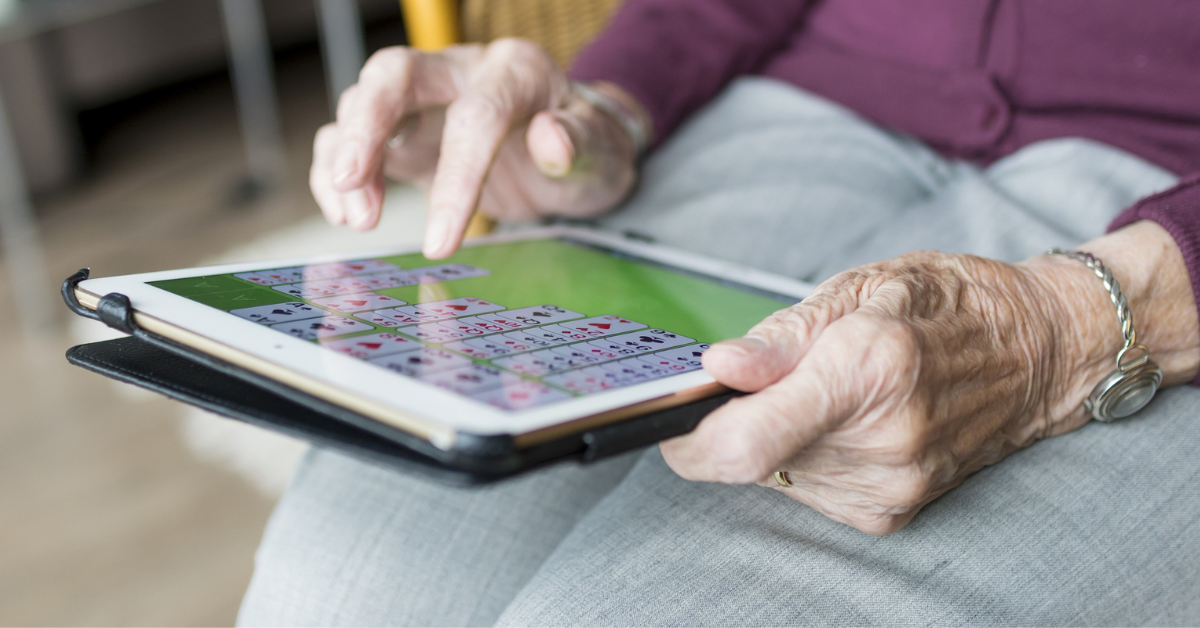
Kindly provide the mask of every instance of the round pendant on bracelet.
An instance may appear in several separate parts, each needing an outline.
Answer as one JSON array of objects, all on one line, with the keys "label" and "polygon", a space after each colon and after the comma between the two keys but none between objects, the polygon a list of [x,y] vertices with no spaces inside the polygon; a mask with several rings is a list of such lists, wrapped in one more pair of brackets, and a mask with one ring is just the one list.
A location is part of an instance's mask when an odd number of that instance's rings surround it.
[{"label": "round pendant on bracelet", "polygon": [[1150,357],[1148,348],[1137,343],[1132,311],[1118,281],[1100,259],[1089,253],[1052,248],[1046,254],[1065,256],[1083,263],[1100,279],[1112,303],[1116,307],[1124,343],[1115,360],[1116,368],[1097,385],[1084,403],[1085,410],[1097,421],[1110,422],[1131,416],[1146,406],[1154,396],[1161,383],[1163,374],[1159,367]]}]

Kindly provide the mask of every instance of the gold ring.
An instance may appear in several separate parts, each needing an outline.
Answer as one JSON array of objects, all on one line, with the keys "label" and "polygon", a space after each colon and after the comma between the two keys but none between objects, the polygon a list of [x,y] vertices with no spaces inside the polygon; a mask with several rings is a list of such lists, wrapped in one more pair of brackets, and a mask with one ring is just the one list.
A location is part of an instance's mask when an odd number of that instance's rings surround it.
[{"label": "gold ring", "polygon": [[774,474],[774,478],[778,485],[782,487],[790,488],[794,486],[789,479],[786,471],[776,471]]}]

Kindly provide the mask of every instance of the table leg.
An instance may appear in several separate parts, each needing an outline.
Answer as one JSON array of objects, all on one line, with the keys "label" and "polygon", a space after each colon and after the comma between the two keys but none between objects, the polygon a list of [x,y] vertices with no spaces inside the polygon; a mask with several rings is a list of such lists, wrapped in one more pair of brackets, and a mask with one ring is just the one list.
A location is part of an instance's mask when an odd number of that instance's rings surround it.
[{"label": "table leg", "polygon": [[359,72],[365,60],[365,48],[360,14],[356,0],[317,0],[322,53],[324,60],[332,115],[336,116],[337,101],[341,93],[347,88],[357,82]]},{"label": "table leg", "polygon": [[221,0],[231,72],[249,172],[255,183],[267,186],[283,175],[285,167],[285,151],[274,84],[272,54],[260,0]]},{"label": "table leg", "polygon": [[4,255],[4,266],[9,276],[12,295],[7,301],[14,309],[27,338],[40,337],[48,334],[52,327],[55,313],[52,306],[58,286],[48,276],[38,236],[33,208],[28,195],[16,145],[10,126],[2,95],[0,93],[0,247]]}]

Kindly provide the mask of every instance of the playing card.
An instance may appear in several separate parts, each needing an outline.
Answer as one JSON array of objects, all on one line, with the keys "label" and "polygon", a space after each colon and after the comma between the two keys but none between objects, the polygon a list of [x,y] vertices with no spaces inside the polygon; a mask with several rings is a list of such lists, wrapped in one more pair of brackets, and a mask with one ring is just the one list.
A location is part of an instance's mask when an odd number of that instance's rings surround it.
[{"label": "playing card", "polygon": [[389,332],[373,334],[348,338],[331,340],[322,342],[321,346],[362,359],[366,359],[421,349],[423,345],[417,341]]},{"label": "playing card", "polygon": [[504,310],[503,306],[472,297],[454,299],[410,305],[383,312],[398,321],[420,323],[433,322],[460,317],[472,317],[476,314]]},{"label": "playing card", "polygon": [[340,278],[306,281],[294,284],[274,286],[273,289],[298,298],[307,299],[364,292],[371,290],[371,287],[352,277],[340,277]]},{"label": "playing card", "polygon": [[587,341],[589,345],[612,353],[620,357],[632,357],[642,352],[644,350],[626,344],[622,342],[613,342],[611,338]]},{"label": "playing card", "polygon": [[292,267],[272,270],[238,273],[233,274],[236,277],[263,286],[271,286],[302,281],[304,278],[301,267]]},{"label": "playing card", "polygon": [[619,378],[630,383],[634,383],[656,379],[676,374],[671,371],[634,357],[612,362],[603,363],[597,366],[616,374]]},{"label": "playing card", "polygon": [[526,333],[528,331],[515,331],[498,335],[498,338],[502,338],[530,346],[543,347],[551,346],[557,344],[556,339],[551,339],[543,337],[539,334]]},{"label": "playing card", "polygon": [[488,333],[486,330],[463,319],[452,319],[450,320],[442,321],[435,324],[457,331],[464,336],[481,336]]},{"label": "playing card", "polygon": [[348,295],[319,298],[312,300],[316,304],[343,313],[353,313],[372,310],[404,306],[405,302],[394,298],[372,292],[364,292]]},{"label": "playing card", "polygon": [[437,323],[428,323],[424,324],[405,326],[396,329],[396,332],[402,334],[428,342],[439,343],[466,337],[465,334]]},{"label": "playing card", "polygon": [[549,346],[574,342],[572,339],[568,338],[564,335],[553,331],[546,331],[545,328],[537,327],[510,332],[502,335],[509,338],[515,339],[534,344]]},{"label": "playing card", "polygon": [[394,264],[375,259],[369,259],[365,260],[359,260],[346,263],[347,268],[353,275],[359,275],[384,271],[389,271],[400,270],[400,267]]},{"label": "playing card", "polygon": [[469,338],[445,344],[444,348],[477,358],[487,359],[512,354],[513,350],[499,343],[492,341],[493,336],[483,338]]},{"label": "playing card", "polygon": [[504,386],[511,386],[518,385],[524,381],[521,377],[498,368],[478,364],[474,364],[469,366],[426,374],[421,377],[422,381],[468,396],[474,395],[484,391]]},{"label": "playing card", "polygon": [[433,321],[461,317],[470,317],[506,309],[506,307],[473,297],[464,297],[442,301],[422,303],[412,306],[416,314],[425,320]]},{"label": "playing card", "polygon": [[623,333],[645,328],[646,325],[612,315],[604,315],[561,324],[560,326],[585,334],[590,337],[597,337]]},{"label": "playing card", "polygon": [[590,367],[556,374],[546,377],[543,381],[548,384],[566,389],[573,392],[584,394],[589,394],[618,387],[623,384],[616,375],[597,367]]},{"label": "playing card", "polygon": [[584,315],[553,305],[541,305],[505,311],[497,315],[524,322],[528,326],[548,324],[580,318]]},{"label": "playing card", "polygon": [[299,321],[279,323],[271,325],[272,329],[298,337],[305,340],[314,340],[374,329],[370,325],[347,317],[329,314],[319,318],[313,318]]},{"label": "playing card", "polygon": [[382,327],[392,328],[401,326],[403,323],[396,320],[383,314],[379,311],[367,311],[354,314],[354,318]]},{"label": "playing card", "polygon": [[518,354],[494,359],[493,364],[518,373],[538,377],[569,368],[565,363],[565,359],[545,351]]},{"label": "playing card", "polygon": [[600,362],[605,360],[587,350],[591,347],[580,347],[574,345],[568,345],[552,347],[548,351],[565,359],[570,368],[576,368]]},{"label": "playing card", "polygon": [[[616,360],[633,355],[633,350],[608,347],[601,341],[590,341],[588,342],[572,344],[571,347],[577,351],[583,351],[603,361]],[[631,353],[624,353],[628,351]]]},{"label": "playing card", "polygon": [[485,333],[494,333],[506,331],[508,328],[479,317],[467,317],[463,318],[455,319],[454,323],[469,325],[479,328]]},{"label": "playing card", "polygon": [[482,392],[471,397],[477,400],[494,406],[504,410],[522,410],[572,398],[568,393],[533,382],[526,381],[510,386],[506,386]]},{"label": "playing card", "polygon": [[417,350],[368,360],[370,363],[410,377],[419,377],[433,372],[463,367],[472,364],[469,358],[437,348],[428,347]]},{"label": "playing card", "polygon": [[374,290],[410,286],[418,284],[417,280],[407,271],[395,270],[397,271],[384,272],[360,275],[356,276],[356,279]]},{"label": "playing card", "polygon": [[710,346],[709,344],[695,344],[657,352],[650,355],[639,356],[644,360],[652,360],[656,363],[666,362],[672,365],[684,367],[688,371],[702,368],[701,357]]},{"label": "playing card", "polygon": [[621,365],[617,362],[610,362],[595,366],[595,368],[609,372],[622,385],[630,385],[647,381],[650,379],[646,374],[637,369]]},{"label": "playing card", "polygon": [[392,264],[378,260],[358,260],[360,261],[327,263],[308,265],[301,268],[304,280],[310,281],[390,270],[396,270],[400,268]]},{"label": "playing card", "polygon": [[241,318],[262,324],[271,324],[319,317],[325,315],[326,311],[302,302],[289,302],[279,304],[267,305],[233,310],[229,312]]},{"label": "playing card", "polygon": [[491,275],[489,271],[465,264],[446,264],[442,265],[417,269],[423,271],[421,278],[421,283],[431,283],[480,276]]},{"label": "playing card", "polygon": [[531,323],[525,320],[521,320],[510,317],[504,312],[492,314],[485,314],[478,317],[483,320],[493,323],[502,327],[507,330],[514,330],[529,327],[535,323]]},{"label": "playing card", "polygon": [[375,310],[371,313],[386,317],[394,321],[400,325],[410,325],[425,322],[412,313],[413,305],[379,310]]},{"label": "playing card", "polygon": [[490,336],[486,339],[506,348],[512,353],[518,353],[543,349],[546,345],[531,343],[519,338],[509,337],[507,333],[498,335]]},{"label": "playing card", "polygon": [[553,334],[557,337],[564,339],[569,342],[592,340],[594,336],[585,331],[578,330],[559,324],[553,324],[538,328],[541,332]]},{"label": "playing card", "polygon": [[641,352],[649,352],[691,343],[695,340],[659,329],[654,329],[637,332],[633,332],[605,339],[613,345],[631,348]]}]

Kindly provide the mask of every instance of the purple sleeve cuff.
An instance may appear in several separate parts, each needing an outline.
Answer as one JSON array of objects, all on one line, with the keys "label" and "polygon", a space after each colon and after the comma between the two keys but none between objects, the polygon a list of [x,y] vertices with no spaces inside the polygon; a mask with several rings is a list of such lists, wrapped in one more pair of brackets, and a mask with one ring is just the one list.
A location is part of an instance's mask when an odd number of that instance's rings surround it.
[{"label": "purple sleeve cuff", "polygon": [[735,76],[753,71],[775,50],[785,44],[811,0],[629,0],[619,10],[604,32],[578,56],[569,73],[574,80],[611,82],[623,88],[643,106],[651,119],[656,143],[665,139],[682,120],[708,102]]},{"label": "purple sleeve cuff", "polygon": [[[1192,284],[1193,296],[1200,312],[1200,173],[1183,178],[1175,187],[1145,198],[1121,213],[1109,226],[1110,232],[1140,220],[1150,220],[1160,225],[1173,237],[1181,252]],[[1200,387],[1200,373],[1192,383]]]}]

